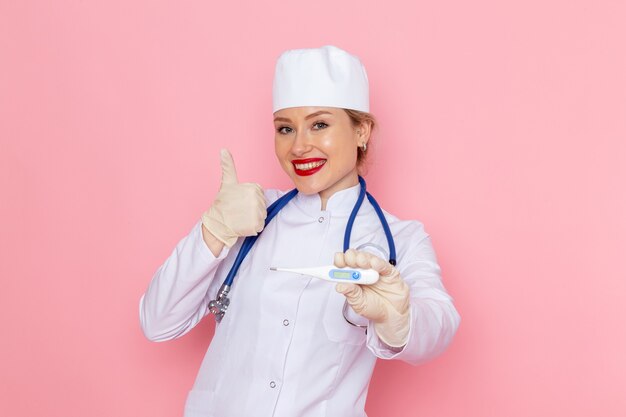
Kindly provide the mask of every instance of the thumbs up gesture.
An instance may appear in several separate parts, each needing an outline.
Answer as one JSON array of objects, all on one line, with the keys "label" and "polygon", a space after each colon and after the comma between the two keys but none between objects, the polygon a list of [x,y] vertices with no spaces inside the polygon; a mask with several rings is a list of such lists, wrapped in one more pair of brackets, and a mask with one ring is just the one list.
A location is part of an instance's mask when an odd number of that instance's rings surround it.
[{"label": "thumbs up gesture", "polygon": [[232,248],[238,237],[256,235],[264,229],[264,221],[267,216],[266,203],[262,187],[255,183],[239,183],[233,159],[228,149],[221,149],[221,157],[222,179],[220,189],[212,205],[202,216],[202,222],[206,229],[227,246]]}]

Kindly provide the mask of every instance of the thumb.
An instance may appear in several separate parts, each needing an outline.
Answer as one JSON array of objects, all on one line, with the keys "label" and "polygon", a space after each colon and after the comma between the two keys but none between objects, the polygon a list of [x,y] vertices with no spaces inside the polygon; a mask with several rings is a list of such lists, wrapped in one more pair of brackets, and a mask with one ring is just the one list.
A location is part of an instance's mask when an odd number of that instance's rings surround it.
[{"label": "thumb", "polygon": [[335,286],[336,291],[341,293],[347,298],[349,303],[352,305],[356,304],[360,299],[362,297],[363,291],[359,285],[347,283],[340,283]]},{"label": "thumb", "polygon": [[237,175],[233,158],[229,151],[226,149],[221,149],[221,157],[222,179],[222,184],[237,184],[238,182]]}]

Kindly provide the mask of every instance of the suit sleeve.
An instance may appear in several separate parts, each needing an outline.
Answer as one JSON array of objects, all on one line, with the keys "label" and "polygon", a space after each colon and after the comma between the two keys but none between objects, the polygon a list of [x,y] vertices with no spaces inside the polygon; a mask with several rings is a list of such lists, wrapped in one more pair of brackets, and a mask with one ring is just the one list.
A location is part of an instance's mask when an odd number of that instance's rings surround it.
[{"label": "suit sleeve", "polygon": [[139,305],[140,324],[144,334],[150,341],[165,341],[180,337],[191,330],[207,313],[207,307],[210,300],[209,294],[217,291],[208,291],[211,285],[221,262],[232,249],[225,247],[216,258],[203,240],[201,222],[198,222],[187,236],[180,241],[171,254],[155,273],[146,291],[141,297]]},{"label": "suit sleeve", "polygon": [[[166,341],[181,337],[195,327],[208,312],[208,303],[215,297],[243,242],[244,238],[239,238],[232,248],[224,247],[218,258],[214,256],[204,241],[202,234],[202,224],[199,220],[189,234],[179,242],[171,254],[155,273],[146,291],[140,299],[139,308],[140,323],[144,334],[150,341]],[[269,205],[285,192],[268,188],[265,192],[266,202]]]},{"label": "suit sleeve", "polygon": [[400,348],[390,347],[380,340],[375,331],[372,322],[368,325],[367,346],[376,356],[385,359],[397,359],[415,365],[429,361],[442,353],[452,341],[460,323],[460,317],[453,304],[453,299],[446,291],[441,280],[441,273],[431,241],[429,236],[424,233],[417,242],[409,245],[403,260],[398,266],[402,277],[410,287],[410,327],[407,344]]}]

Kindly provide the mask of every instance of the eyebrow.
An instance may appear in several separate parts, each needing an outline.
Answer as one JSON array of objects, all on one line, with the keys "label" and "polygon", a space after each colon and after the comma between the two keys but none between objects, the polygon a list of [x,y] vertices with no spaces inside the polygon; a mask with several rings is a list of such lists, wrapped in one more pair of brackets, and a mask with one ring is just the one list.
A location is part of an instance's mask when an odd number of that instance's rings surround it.
[{"label": "eyebrow", "polygon": [[[324,114],[333,115],[330,112],[322,110],[311,114],[305,117],[305,120],[307,120],[318,116],[322,114]],[[273,119],[275,122],[278,121],[290,122],[292,121],[288,118],[282,117],[277,117]]]}]

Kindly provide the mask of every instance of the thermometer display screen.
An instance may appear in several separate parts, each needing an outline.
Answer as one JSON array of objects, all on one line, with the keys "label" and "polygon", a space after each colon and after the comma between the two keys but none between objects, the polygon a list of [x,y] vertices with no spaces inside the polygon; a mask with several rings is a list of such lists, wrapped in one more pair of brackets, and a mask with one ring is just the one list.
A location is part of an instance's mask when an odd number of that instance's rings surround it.
[{"label": "thermometer display screen", "polygon": [[333,271],[333,278],[342,279],[351,279],[352,275],[352,273],[347,271]]}]

